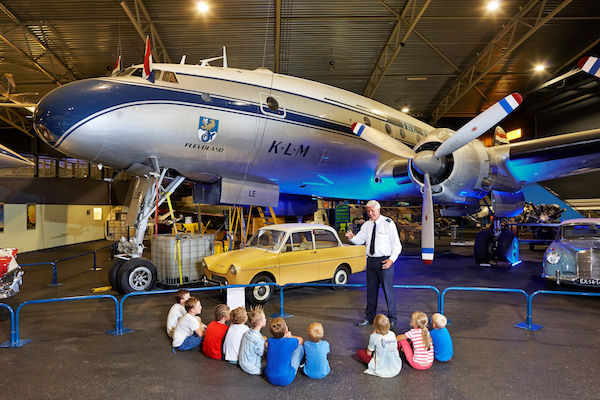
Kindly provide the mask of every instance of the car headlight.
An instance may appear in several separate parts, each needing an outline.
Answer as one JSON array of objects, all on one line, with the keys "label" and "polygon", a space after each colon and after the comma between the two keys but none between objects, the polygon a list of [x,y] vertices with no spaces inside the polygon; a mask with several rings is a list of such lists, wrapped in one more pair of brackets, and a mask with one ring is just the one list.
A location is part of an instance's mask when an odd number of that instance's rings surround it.
[{"label": "car headlight", "polygon": [[237,267],[236,269],[235,265],[232,264],[230,267],[230,271],[232,275],[233,274],[235,275],[237,272]]},{"label": "car headlight", "polygon": [[204,259],[202,259],[200,263],[201,269],[202,270],[203,270],[207,269],[207,265]]},{"label": "car headlight", "polygon": [[558,263],[560,259],[560,256],[557,251],[553,248],[552,248],[548,254],[546,256],[546,261],[551,264],[553,264],[553,265]]}]

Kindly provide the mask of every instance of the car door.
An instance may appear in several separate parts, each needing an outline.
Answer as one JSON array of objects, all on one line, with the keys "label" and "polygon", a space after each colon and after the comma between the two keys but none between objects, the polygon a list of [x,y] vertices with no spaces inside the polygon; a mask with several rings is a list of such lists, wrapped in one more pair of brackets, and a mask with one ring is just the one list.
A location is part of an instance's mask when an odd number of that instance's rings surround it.
[{"label": "car door", "polygon": [[313,233],[314,233],[315,244],[317,253],[320,260],[319,280],[329,279],[332,278],[337,267],[344,261],[343,254],[343,249],[340,244],[336,234],[326,229],[315,229]]},{"label": "car door", "polygon": [[320,264],[319,256],[314,247],[313,239],[311,230],[303,230],[290,233],[289,237],[282,247],[279,255],[280,275],[279,284],[308,282],[318,280]]}]

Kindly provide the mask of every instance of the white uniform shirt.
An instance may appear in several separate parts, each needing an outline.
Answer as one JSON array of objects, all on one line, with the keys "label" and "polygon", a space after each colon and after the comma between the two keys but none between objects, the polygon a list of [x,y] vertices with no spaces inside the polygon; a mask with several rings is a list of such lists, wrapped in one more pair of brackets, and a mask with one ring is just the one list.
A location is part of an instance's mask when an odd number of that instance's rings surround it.
[{"label": "white uniform shirt", "polygon": [[194,332],[200,328],[200,322],[198,318],[186,312],[179,320],[173,334],[173,338],[172,347],[179,347],[187,337],[192,336]]},{"label": "white uniform shirt", "polygon": [[[401,252],[402,248],[395,223],[390,218],[380,215],[376,221],[369,220],[364,223],[358,233],[350,240],[353,244],[360,245],[365,244],[368,256],[379,257],[388,256],[394,263]],[[370,247],[373,228],[373,223],[377,224],[376,225],[375,250],[374,254],[370,254]]]},{"label": "white uniform shirt", "polygon": [[223,344],[223,348],[225,356],[225,360],[230,361],[238,361],[239,352],[242,338],[245,332],[249,330],[248,326],[244,324],[232,324],[227,331]]},{"label": "white uniform shirt", "polygon": [[185,307],[179,303],[175,303],[170,309],[168,314],[166,326],[167,333],[169,337],[173,338],[173,333],[177,324],[178,320],[186,313]]}]

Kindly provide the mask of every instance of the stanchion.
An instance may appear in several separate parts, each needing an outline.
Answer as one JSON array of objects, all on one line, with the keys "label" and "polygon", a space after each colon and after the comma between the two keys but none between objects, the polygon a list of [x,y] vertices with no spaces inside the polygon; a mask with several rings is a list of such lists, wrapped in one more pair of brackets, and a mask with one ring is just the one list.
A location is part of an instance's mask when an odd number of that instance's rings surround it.
[{"label": "stanchion", "polygon": [[27,342],[20,344],[17,336],[14,310],[8,305],[0,302],[0,307],[6,308],[10,314],[10,340],[0,344],[0,348],[17,348],[27,343]]}]

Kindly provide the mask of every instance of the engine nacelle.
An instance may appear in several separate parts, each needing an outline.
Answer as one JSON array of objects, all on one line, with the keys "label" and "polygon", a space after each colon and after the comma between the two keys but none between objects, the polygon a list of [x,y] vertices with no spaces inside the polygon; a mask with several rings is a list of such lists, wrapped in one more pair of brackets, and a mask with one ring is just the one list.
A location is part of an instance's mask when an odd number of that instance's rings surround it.
[{"label": "engine nacelle", "polygon": [[[472,203],[486,195],[488,191],[482,187],[482,181],[489,175],[490,165],[488,152],[482,143],[476,139],[452,153],[442,158],[443,167],[440,172],[430,177],[433,197],[434,202],[439,204],[462,203]],[[415,146],[415,151],[435,151],[454,131],[443,128],[434,130],[425,138]],[[409,166],[410,179],[423,190],[423,175],[410,161]]]},{"label": "engine nacelle", "polygon": [[504,217],[508,218],[517,216],[523,212],[523,208],[525,204],[525,199],[522,191],[512,192],[495,191],[491,191],[492,207],[495,217]]}]

